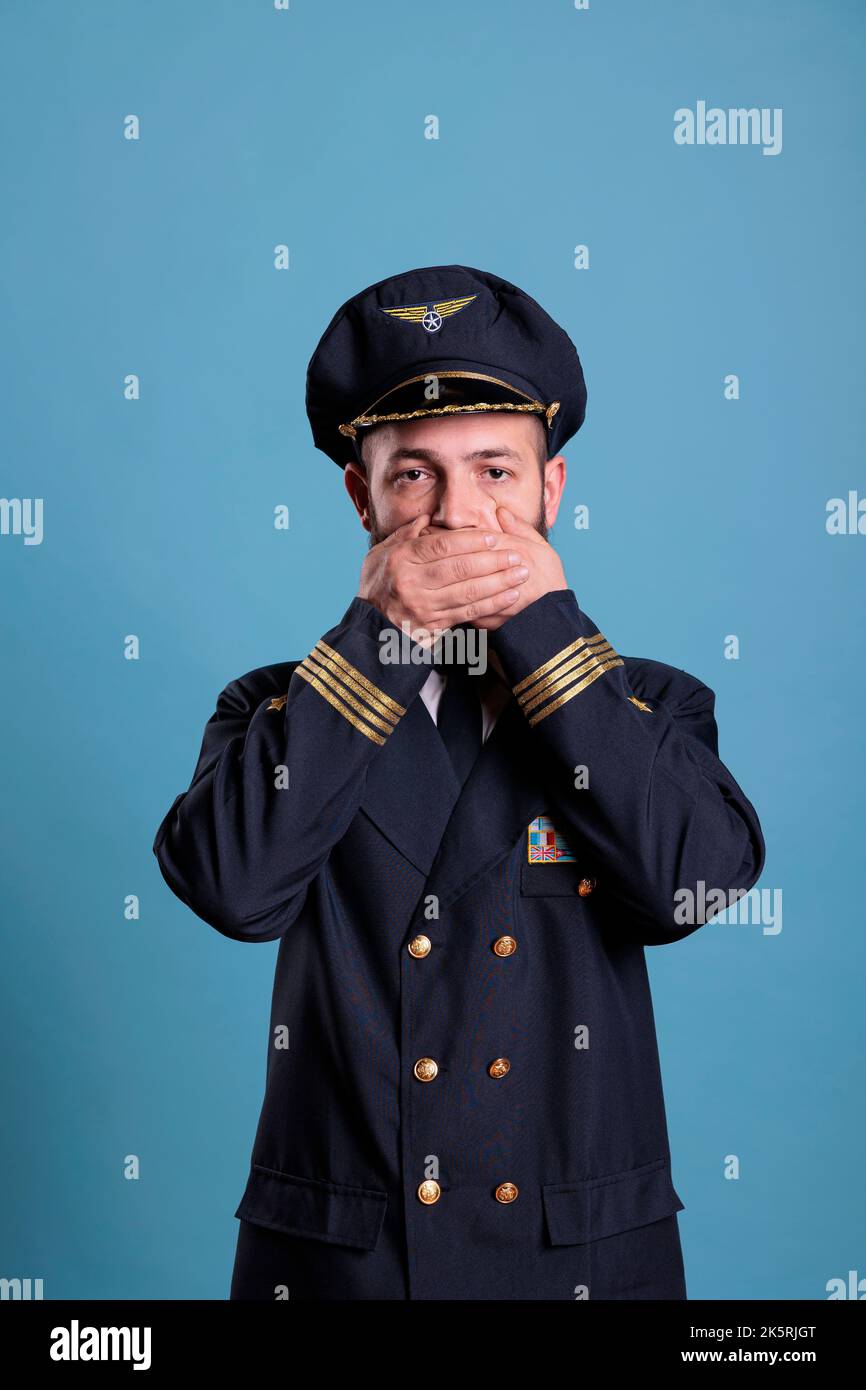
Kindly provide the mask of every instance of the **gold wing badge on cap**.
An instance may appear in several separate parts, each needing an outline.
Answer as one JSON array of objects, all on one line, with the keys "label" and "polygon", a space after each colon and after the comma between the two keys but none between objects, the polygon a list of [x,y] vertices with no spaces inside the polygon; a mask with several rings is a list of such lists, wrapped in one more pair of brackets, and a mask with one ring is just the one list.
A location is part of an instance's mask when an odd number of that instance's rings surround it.
[{"label": "gold wing badge on cap", "polygon": [[406,322],[419,323],[429,333],[440,330],[444,318],[452,316],[464,308],[478,296],[471,295],[442,301],[411,306],[383,307],[383,311],[391,316]]}]

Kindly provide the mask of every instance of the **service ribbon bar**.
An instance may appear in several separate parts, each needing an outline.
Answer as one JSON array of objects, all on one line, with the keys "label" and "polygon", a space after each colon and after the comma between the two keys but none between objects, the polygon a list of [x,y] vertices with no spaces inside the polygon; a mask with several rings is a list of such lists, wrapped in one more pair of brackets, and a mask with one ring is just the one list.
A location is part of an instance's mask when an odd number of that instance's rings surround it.
[{"label": "service ribbon bar", "polygon": [[354,727],[372,741],[381,746],[407,710],[380,689],[335,649],[320,639],[309,655],[295,668],[295,673],[310,683],[315,690]]},{"label": "service ribbon bar", "polygon": [[534,725],[584,690],[607,671],[625,664],[600,632],[591,637],[579,637],[513,687],[514,692],[530,724]]}]

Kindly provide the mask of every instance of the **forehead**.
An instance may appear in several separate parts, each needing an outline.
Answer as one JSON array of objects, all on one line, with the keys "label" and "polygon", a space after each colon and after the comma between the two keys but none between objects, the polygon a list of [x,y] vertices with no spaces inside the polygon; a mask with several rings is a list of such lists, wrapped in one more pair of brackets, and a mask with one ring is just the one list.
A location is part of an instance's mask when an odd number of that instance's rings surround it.
[{"label": "forehead", "polygon": [[529,460],[536,457],[539,441],[539,429],[545,430],[538,416],[520,412],[492,411],[459,415],[422,417],[416,420],[388,422],[374,429],[364,452],[368,459],[388,459],[397,451],[416,450],[447,460],[459,460],[476,453],[501,450]]}]

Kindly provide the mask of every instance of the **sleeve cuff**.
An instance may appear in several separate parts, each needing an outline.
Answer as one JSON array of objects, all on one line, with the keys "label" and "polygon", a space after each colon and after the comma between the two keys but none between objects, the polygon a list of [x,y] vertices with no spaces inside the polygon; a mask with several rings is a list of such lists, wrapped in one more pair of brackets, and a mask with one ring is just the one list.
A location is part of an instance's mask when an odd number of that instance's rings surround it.
[{"label": "sleeve cuff", "polygon": [[349,605],[340,622],[320,639],[304,659],[296,665],[292,679],[298,688],[306,684],[358,732],[374,743],[382,745],[403,716],[429,675],[429,666],[422,663],[423,649],[405,633],[400,632],[384,614],[367,601],[356,596]]},{"label": "sleeve cuff", "polygon": [[626,664],[592,621],[580,608],[573,589],[549,591],[491,633],[491,639],[509,683],[530,724],[534,725],[586,690],[609,671]]}]

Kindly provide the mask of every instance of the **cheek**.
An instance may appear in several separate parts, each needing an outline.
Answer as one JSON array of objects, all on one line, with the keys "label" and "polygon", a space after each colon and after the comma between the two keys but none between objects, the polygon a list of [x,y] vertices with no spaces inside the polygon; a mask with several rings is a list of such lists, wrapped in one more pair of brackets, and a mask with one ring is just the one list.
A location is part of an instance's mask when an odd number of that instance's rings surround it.
[{"label": "cheek", "polygon": [[389,531],[410,520],[425,510],[422,499],[418,497],[409,497],[398,491],[386,490],[371,499],[375,509],[376,516],[382,525],[387,525]]},{"label": "cheek", "polygon": [[432,514],[436,511],[437,499],[435,491],[431,485],[419,485],[409,489],[386,489],[374,498],[377,517],[384,527],[386,524],[389,532],[423,514]]},{"label": "cheek", "polygon": [[513,512],[515,516],[531,525],[535,525],[539,511],[543,504],[543,490],[538,475],[528,475],[521,478],[511,478],[490,489],[491,502],[493,506],[503,505]]}]

